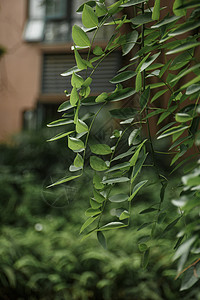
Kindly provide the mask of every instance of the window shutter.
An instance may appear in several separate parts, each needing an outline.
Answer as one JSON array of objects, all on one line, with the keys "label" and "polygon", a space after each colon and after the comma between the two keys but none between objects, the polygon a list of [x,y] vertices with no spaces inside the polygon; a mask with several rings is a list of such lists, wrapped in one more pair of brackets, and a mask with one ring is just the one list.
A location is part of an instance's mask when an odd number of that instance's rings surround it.
[{"label": "window shutter", "polygon": [[[74,66],[75,64],[74,56],[69,54],[44,54],[43,67],[42,90],[42,94],[63,94],[64,90],[71,91],[71,76],[65,77],[61,76],[60,74]],[[113,90],[114,86],[109,82],[116,74],[121,64],[120,55],[117,51],[116,53],[113,53],[105,59],[95,71],[92,77],[93,80],[91,86],[91,91],[93,94],[97,94],[101,92],[109,92]],[[85,71],[81,71],[79,74],[84,77]],[[81,56],[86,59],[87,54]],[[88,76],[90,73],[91,69],[89,69]]]}]

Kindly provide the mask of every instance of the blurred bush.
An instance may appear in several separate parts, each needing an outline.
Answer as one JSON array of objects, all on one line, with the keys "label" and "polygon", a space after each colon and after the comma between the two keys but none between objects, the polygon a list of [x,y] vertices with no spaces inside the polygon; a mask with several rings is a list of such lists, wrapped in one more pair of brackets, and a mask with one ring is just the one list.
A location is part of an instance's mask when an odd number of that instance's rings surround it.
[{"label": "blurred bush", "polygon": [[[22,134],[15,138],[12,145],[0,145],[0,164],[1,168],[0,181],[0,278],[0,299],[5,300],[27,299],[54,300],[70,299],[77,300],[134,300],[189,299],[200,300],[200,294],[196,285],[191,291],[179,292],[179,280],[175,281],[175,267],[171,262],[174,244],[174,237],[169,235],[160,241],[152,240],[154,246],[150,256],[150,263],[146,271],[141,268],[141,254],[137,245],[138,238],[147,234],[147,229],[137,232],[140,217],[139,213],[143,208],[143,201],[150,201],[149,194],[154,202],[158,195],[156,186],[149,187],[144,195],[139,194],[134,207],[130,228],[107,233],[108,245],[108,250],[104,250],[98,243],[96,237],[92,236],[82,241],[79,232],[80,228],[85,219],[83,213],[88,205],[91,189],[88,179],[91,175],[87,169],[84,177],[77,182],[55,188],[55,190],[47,190],[46,186],[50,183],[52,177],[61,177],[66,174],[66,167],[73,158],[70,158],[65,146],[65,141],[50,144],[45,142],[47,138],[45,131],[38,134]],[[167,193],[175,193],[170,188]],[[144,222],[148,221],[146,216],[144,214]]]}]

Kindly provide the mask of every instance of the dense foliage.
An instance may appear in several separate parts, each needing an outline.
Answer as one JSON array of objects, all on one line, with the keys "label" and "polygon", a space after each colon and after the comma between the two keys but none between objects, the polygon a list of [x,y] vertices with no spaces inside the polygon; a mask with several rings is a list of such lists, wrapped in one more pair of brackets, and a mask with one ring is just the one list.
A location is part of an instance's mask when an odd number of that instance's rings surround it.
[{"label": "dense foliage", "polygon": [[[159,200],[152,197],[140,214],[147,215],[148,221],[139,225],[137,230],[148,230],[138,248],[143,254],[143,267],[147,266],[152,248],[152,239],[160,240],[171,231],[175,240],[176,235],[175,225],[181,222],[183,227],[177,236],[174,259],[178,261],[177,276],[184,274],[181,291],[190,287],[200,278],[199,209],[200,194],[199,189],[200,183],[199,150],[200,141],[199,120],[200,64],[198,60],[199,42],[200,8],[199,0],[172,0],[171,9],[164,7],[160,0],[151,1],[145,0],[120,0],[108,5],[106,0],[84,2],[77,12],[82,14],[83,28],[75,24],[72,29],[76,65],[61,75],[71,77],[72,89],[68,95],[69,99],[60,106],[58,111],[63,113],[62,118],[50,123],[49,127],[64,126],[65,130],[49,140],[52,141],[67,137],[68,141],[68,148],[74,152],[74,160],[69,169],[72,173],[48,186],[53,187],[79,178],[83,175],[88,155],[90,167],[93,171],[93,190],[90,201],[90,206],[85,213],[88,218],[82,226],[81,232],[88,236],[95,232],[101,245],[106,247],[105,231],[115,229],[129,227],[132,212],[132,204],[138,192],[155,184],[159,192]],[[90,87],[93,75],[97,68],[101,68],[101,62],[113,52],[119,50],[128,61],[110,81],[114,86],[112,92],[94,96],[95,90],[91,91]],[[119,121],[109,141],[97,143],[92,135],[92,128],[101,110],[108,108],[111,117]],[[179,193],[166,200],[165,193],[172,174],[181,167],[182,174],[177,184]],[[113,34],[104,49],[95,43],[96,34],[105,26],[113,26]],[[97,106],[96,112],[85,115],[82,113],[85,105]],[[141,180],[140,173],[149,168],[154,171],[153,182],[151,173]],[[172,199],[176,216],[170,214],[168,206]],[[165,172],[161,169],[159,160],[164,160],[167,166]],[[106,213],[110,205],[115,207],[109,219]],[[88,53],[86,60],[81,57],[81,48]],[[157,140],[163,142],[163,149],[157,146]],[[163,223],[166,217],[168,224]],[[114,109],[109,108],[114,103]]]},{"label": "dense foliage", "polygon": [[[0,145],[0,164],[1,168],[0,195],[1,200],[0,217],[0,299],[4,300],[37,299],[45,300],[49,299],[98,300],[132,300],[136,299],[153,300],[171,299],[200,300],[198,283],[189,291],[178,292],[179,279],[174,280],[176,272],[175,267],[171,260],[175,243],[173,235],[168,235],[162,238],[159,246],[156,238],[151,240],[152,250],[150,254],[150,265],[144,270],[141,266],[141,255],[138,246],[142,241],[143,236],[148,234],[148,228],[138,231],[136,230],[141,222],[139,213],[152,198],[157,199],[158,195],[156,184],[136,196],[136,205],[131,217],[131,223],[135,225],[128,229],[122,229],[115,232],[108,232],[109,241],[107,250],[99,246],[95,237],[82,240],[79,234],[81,226],[85,219],[84,212],[88,205],[88,200],[93,188],[89,181],[93,173],[89,171],[77,182],[71,182],[67,187],[59,186],[52,192],[47,192],[45,188],[49,173],[53,174],[64,171],[67,154],[65,144],[60,143],[44,144],[45,135],[32,133],[18,136],[10,146]],[[167,199],[174,195],[176,182],[167,189]],[[148,222],[148,216],[144,214],[142,218],[142,222]],[[173,216],[173,204],[167,208]],[[57,153],[61,154],[55,162],[54,158]],[[163,223],[164,228],[167,224],[169,217]],[[110,212],[108,211],[106,218],[110,218]],[[143,174],[142,181],[148,174]],[[115,186],[115,193],[120,191]],[[149,176],[154,177],[153,173]],[[43,180],[46,175],[47,179]]]}]

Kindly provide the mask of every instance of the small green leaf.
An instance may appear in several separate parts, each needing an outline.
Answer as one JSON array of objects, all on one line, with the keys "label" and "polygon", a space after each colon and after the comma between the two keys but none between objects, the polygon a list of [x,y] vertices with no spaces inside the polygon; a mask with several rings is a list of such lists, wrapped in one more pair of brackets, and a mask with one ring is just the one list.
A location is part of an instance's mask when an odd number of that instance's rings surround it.
[{"label": "small green leaf", "polygon": [[128,226],[121,222],[111,222],[99,228],[99,230],[109,230],[116,229]]},{"label": "small green leaf", "polygon": [[192,84],[190,87],[189,85],[186,91],[186,95],[190,95],[195,93],[199,91],[200,91],[200,84]]},{"label": "small green leaf", "polygon": [[125,7],[134,6],[145,2],[148,0],[131,0],[127,1],[127,2],[120,5],[121,7]]},{"label": "small green leaf", "polygon": [[101,213],[101,210],[100,209],[96,209],[90,208],[86,210],[85,213],[86,216],[91,216],[92,217]]},{"label": "small green leaf", "polygon": [[159,20],[160,16],[160,0],[155,0],[155,2],[152,15],[152,19],[155,20]]},{"label": "small green leaf", "polygon": [[90,205],[93,209],[97,209],[103,206],[102,205],[102,204],[93,199],[91,197],[90,201]]},{"label": "small green leaf", "polygon": [[83,166],[83,164],[84,162],[82,157],[78,152],[74,160],[74,166],[78,168]]},{"label": "small green leaf", "polygon": [[188,2],[188,1],[183,2],[182,0],[182,4],[178,7],[177,6],[177,10],[182,9],[180,10],[185,9],[197,7],[200,7],[200,5],[199,0],[192,0]]},{"label": "small green leaf", "polygon": [[107,248],[107,244],[106,239],[104,235],[101,231],[97,231],[97,237],[100,244],[106,251]]},{"label": "small green leaf", "polygon": [[103,203],[105,201],[105,197],[100,193],[94,189],[93,192],[95,200],[99,203]]},{"label": "small green leaf", "polygon": [[80,234],[81,233],[91,224],[99,217],[97,216],[93,217],[91,217],[86,220],[82,226],[80,230]]},{"label": "small green leaf", "polygon": [[[72,36],[74,43],[78,46],[82,47],[89,46],[90,48],[90,41],[87,35],[79,26],[75,25],[74,25],[72,29]],[[74,51],[76,49],[75,47]]]},{"label": "small green leaf", "polygon": [[134,47],[136,42],[137,42],[138,36],[138,32],[135,30],[127,34],[125,38],[126,38],[126,40],[124,44],[122,44],[122,50],[123,56],[127,55],[133,48]]},{"label": "small green leaf", "polygon": [[196,28],[200,26],[200,20],[199,22],[195,20],[191,20],[193,21],[189,21],[184,24],[183,24],[180,26],[175,30],[169,33],[169,36],[176,36],[187,32]]},{"label": "small green leaf", "polygon": [[132,201],[132,200],[141,188],[146,184],[148,180],[143,180],[145,181],[142,181],[135,185],[132,191],[132,193],[128,200],[128,201]]},{"label": "small green leaf", "polygon": [[165,131],[159,136],[158,137],[157,139],[160,139],[174,134],[185,130],[186,129],[190,127],[188,126],[184,126],[184,127],[181,125],[177,126],[175,126],[169,129],[168,129]]},{"label": "small green leaf", "polygon": [[124,210],[120,215],[119,220],[123,220],[129,218],[130,217],[130,213],[126,210]]},{"label": "small green leaf", "polygon": [[168,16],[164,18],[164,19],[152,26],[150,27],[153,28],[160,28],[160,27],[168,24],[178,20],[179,18],[180,20],[180,16]]},{"label": "small green leaf", "polygon": [[181,89],[184,89],[188,87],[193,85],[194,84],[200,81],[200,75],[197,76],[182,86],[181,85]]},{"label": "small green leaf", "polygon": [[91,146],[90,144],[90,149],[92,153],[100,155],[106,155],[112,153],[112,151],[110,147],[108,145],[104,144],[92,144]]},{"label": "small green leaf", "polygon": [[109,168],[107,166],[105,162],[106,161],[104,161],[100,158],[96,156],[90,156],[90,164],[91,168],[97,171],[103,171]]},{"label": "small green leaf", "polygon": [[182,217],[179,217],[177,218],[169,224],[167,225],[163,231],[163,235],[164,234],[171,230],[181,218]]},{"label": "small green leaf", "polygon": [[63,178],[48,186],[46,187],[48,188],[58,185],[68,182],[77,178],[81,176],[81,174],[78,175],[69,177],[67,177]]},{"label": "small green leaf", "polygon": [[89,5],[85,4],[83,10],[82,17],[82,21],[83,25],[87,28],[90,28],[98,26],[98,18],[94,11]]},{"label": "small green leaf", "polygon": [[112,15],[120,11],[121,9],[118,7],[122,4],[123,0],[120,0],[116,2],[108,7],[108,12],[111,16]]},{"label": "small green leaf", "polygon": [[63,77],[68,76],[69,76],[73,74],[74,73],[79,72],[82,70],[80,69],[76,66],[73,67],[62,73],[61,72],[61,76],[65,76]]},{"label": "small green leaf", "polygon": [[70,103],[70,101],[66,101],[62,103],[58,108],[58,112],[61,112],[72,109],[73,107]]},{"label": "small green leaf", "polygon": [[101,47],[97,45],[97,47],[96,45],[93,51],[93,54],[99,56],[103,54],[104,54],[104,52]]},{"label": "small green leaf", "polygon": [[47,125],[47,127],[53,127],[65,125],[72,124],[73,122],[73,120],[70,120],[66,118],[62,118],[64,119],[60,119],[52,122]]},{"label": "small green leaf", "polygon": [[92,82],[92,78],[90,77],[89,77],[83,82],[82,87],[86,87],[85,88],[89,87]]},{"label": "small green leaf", "polygon": [[148,89],[145,89],[140,98],[139,103],[140,101],[141,111],[147,106],[149,100],[150,94],[150,87],[146,88]]},{"label": "small green leaf", "polygon": [[102,180],[100,176],[96,174],[93,176],[93,184],[96,189],[103,189],[104,187],[103,183],[101,182]]},{"label": "small green leaf", "polygon": [[96,10],[96,14],[99,18],[100,17],[104,16],[107,12],[107,9],[104,3],[98,3],[97,1],[96,5],[96,9],[95,12]]},{"label": "small green leaf", "polygon": [[124,171],[125,169],[129,169],[130,165],[130,163],[129,162],[125,163],[127,162],[123,163],[122,163],[115,165],[106,171],[106,173],[109,173],[117,170]]},{"label": "small green leaf", "polygon": [[47,142],[49,142],[57,140],[67,136],[75,131],[69,131],[71,132],[61,133],[60,133],[53,137],[47,140]]},{"label": "small green leaf", "polygon": [[96,97],[95,102],[99,103],[102,102],[103,102],[108,98],[108,94],[105,92],[102,93],[98,96]]},{"label": "small green leaf", "polygon": [[140,25],[140,26],[149,22],[152,22],[152,13],[150,12],[144,12],[146,13],[137,16],[131,19],[130,19],[133,24],[136,25]]},{"label": "small green leaf", "polygon": [[177,113],[175,116],[175,120],[180,123],[186,122],[191,120],[194,118],[192,116],[186,113]]},{"label": "small green leaf", "polygon": [[125,71],[117,75],[109,81],[114,84],[118,83],[123,82],[135,76],[136,76],[136,72],[129,70],[127,71]]},{"label": "small green leaf", "polygon": [[179,46],[174,48],[171,50],[167,52],[166,51],[166,55],[174,54],[179,52],[184,51],[189,49],[194,48],[200,45],[200,42],[186,42]]},{"label": "small green leaf", "polygon": [[144,61],[146,62],[143,62],[140,68],[140,72],[144,71],[146,68],[147,68],[157,59],[161,52],[159,52],[155,54],[150,57],[149,57]]},{"label": "small green leaf", "polygon": [[81,57],[79,53],[76,48],[74,50],[75,54],[75,58],[77,65],[77,66],[80,70],[87,69],[87,65],[83,59]]},{"label": "small green leaf", "polygon": [[126,182],[130,180],[128,177],[118,177],[120,178],[116,177],[118,178],[106,179],[102,180],[103,185],[104,184],[108,184],[121,183]]},{"label": "small green leaf", "polygon": [[79,95],[76,87],[73,87],[71,93],[70,98],[70,102],[71,106],[75,106],[79,99]]},{"label": "small green leaf", "polygon": [[144,243],[140,243],[138,246],[140,251],[143,252],[147,250],[148,248],[146,244]]},{"label": "small green leaf", "polygon": [[127,196],[129,195],[123,194],[115,194],[117,195],[110,196],[109,199],[110,202],[118,202],[116,203],[120,202],[124,202],[127,201],[129,197]]},{"label": "small green leaf", "polygon": [[114,109],[109,111],[109,112],[113,118],[116,118],[124,120],[124,119],[128,119],[135,116],[138,112],[137,110],[131,107],[124,107],[126,108]]},{"label": "small green leaf", "polygon": [[149,260],[150,248],[146,248],[148,249],[144,252],[142,260],[142,267],[145,269],[147,267]]},{"label": "small green leaf", "polygon": [[71,137],[68,137],[68,146],[71,150],[75,151],[80,152],[84,150],[84,143],[79,139]]},{"label": "small green leaf", "polygon": [[195,277],[195,271],[194,266],[192,266],[184,272],[184,277],[183,277],[181,285],[180,290],[181,291],[187,290],[193,286],[199,279],[196,275]]},{"label": "small green leaf", "polygon": [[106,100],[112,102],[119,101],[127,98],[128,97],[129,97],[135,94],[136,92],[137,91],[132,88],[126,88],[122,89],[112,93],[108,96]]},{"label": "small green leaf", "polygon": [[84,81],[84,79],[79,75],[75,73],[73,73],[72,76],[71,80],[71,84],[72,86],[77,88],[78,89],[81,87]]},{"label": "small green leaf", "polygon": [[138,231],[142,230],[142,229],[147,227],[152,224],[154,223],[152,222],[146,222],[148,223],[144,223],[136,230]]},{"label": "small green leaf", "polygon": [[142,88],[142,76],[141,72],[138,72],[136,77],[135,86],[136,92],[139,92]]},{"label": "small green leaf", "polygon": [[183,4],[183,0],[175,0],[173,6],[173,13],[177,16],[181,16],[186,15],[186,10],[184,9],[179,9],[179,7]]},{"label": "small green leaf", "polygon": [[157,211],[157,209],[153,208],[149,207],[151,208],[148,208],[144,210],[143,210],[138,214],[144,214]]},{"label": "small green leaf", "polygon": [[133,169],[133,176],[131,180],[131,182],[132,184],[140,171],[148,155],[148,153],[147,153],[145,154],[140,158],[138,159],[136,163],[134,168]]},{"label": "small green leaf", "polygon": [[152,97],[151,102],[152,103],[153,102],[161,96],[169,90],[167,89],[159,91]]},{"label": "small green leaf", "polygon": [[140,142],[140,144],[137,148],[137,149],[134,154],[130,160],[130,166],[134,166],[135,165],[139,155],[139,153],[144,144],[147,140],[146,138],[141,144]]},{"label": "small green leaf", "polygon": [[88,127],[86,123],[79,119],[78,119],[76,123],[76,132],[79,133],[88,132]]}]

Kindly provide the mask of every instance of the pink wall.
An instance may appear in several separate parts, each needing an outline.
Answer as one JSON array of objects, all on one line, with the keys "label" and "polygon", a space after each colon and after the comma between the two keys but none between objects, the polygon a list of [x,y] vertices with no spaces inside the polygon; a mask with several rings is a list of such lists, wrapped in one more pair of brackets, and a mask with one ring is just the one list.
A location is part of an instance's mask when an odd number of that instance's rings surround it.
[{"label": "pink wall", "polygon": [[40,74],[41,58],[40,51],[37,44],[28,44],[23,41],[23,32],[27,14],[27,0],[0,0],[0,44],[6,48],[6,53],[0,60],[0,140],[2,140],[9,137],[9,135],[20,131],[22,127],[22,114],[24,110],[34,108],[40,89]]}]

